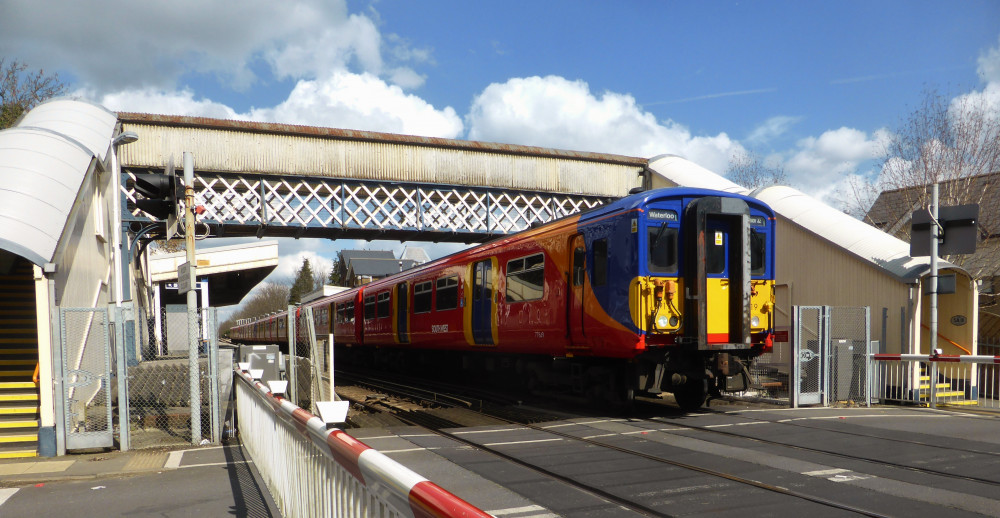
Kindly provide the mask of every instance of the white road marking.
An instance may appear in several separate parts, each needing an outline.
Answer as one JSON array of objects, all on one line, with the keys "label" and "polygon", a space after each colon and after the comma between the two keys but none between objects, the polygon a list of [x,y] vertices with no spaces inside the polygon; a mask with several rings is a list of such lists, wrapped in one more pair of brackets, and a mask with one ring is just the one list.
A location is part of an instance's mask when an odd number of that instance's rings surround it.
[{"label": "white road marking", "polygon": [[515,428],[497,429],[487,430],[483,430],[463,431],[455,432],[454,435],[465,435],[482,434],[502,432],[521,431],[527,429],[522,427],[517,427]]},{"label": "white road marking", "polygon": [[875,477],[874,476],[865,474],[855,473],[849,470],[834,468],[835,469],[820,470],[801,473],[804,475],[825,478],[828,480],[835,482],[846,482],[856,480],[863,480]]},{"label": "white road marking", "polygon": [[615,433],[610,433],[608,434],[604,434],[588,436],[581,437],[584,439],[593,439],[602,437],[617,436],[621,434]]},{"label": "white road marking", "polygon": [[184,454],[183,450],[169,452],[168,458],[163,467],[165,469],[175,469],[179,468]]},{"label": "white road marking", "polygon": [[441,449],[438,447],[432,447],[424,448],[419,448],[400,449],[394,450],[379,450],[382,454],[397,453],[409,452],[418,451],[431,451]]},{"label": "white road marking", "polygon": [[543,439],[539,440],[519,441],[506,442],[494,443],[484,443],[483,446],[499,446],[504,445],[525,444],[562,441],[564,440],[561,438],[557,438],[553,439]]},{"label": "white road marking", "polygon": [[[486,513],[496,517],[511,515],[518,515],[518,518],[540,518],[557,517],[558,515],[552,513],[540,506],[536,505],[529,506],[488,511]],[[525,513],[533,513],[531,514],[523,514]]]},{"label": "white road marking", "polygon": [[801,473],[804,475],[816,477],[824,477],[826,476],[840,474],[849,472],[851,470],[835,468],[833,469],[821,470],[806,472]]},{"label": "white road marking", "polygon": [[17,492],[20,488],[0,488],[0,507]]}]

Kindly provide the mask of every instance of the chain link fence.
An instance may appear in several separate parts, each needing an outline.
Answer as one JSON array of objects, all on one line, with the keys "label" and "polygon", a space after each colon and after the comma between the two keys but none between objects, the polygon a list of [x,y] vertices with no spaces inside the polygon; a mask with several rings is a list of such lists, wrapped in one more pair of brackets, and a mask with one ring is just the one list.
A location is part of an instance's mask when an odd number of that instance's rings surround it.
[{"label": "chain link fence", "polygon": [[869,384],[870,329],[870,313],[868,307],[829,307],[829,339],[826,343],[827,347],[826,356],[828,360],[827,373],[829,377],[828,388],[829,392],[828,401],[833,404],[848,405],[866,405],[870,403]]},{"label": "chain link fence", "polygon": [[289,398],[292,402],[315,413],[315,401],[329,401],[329,384],[323,373],[328,371],[329,365],[327,350],[326,335],[323,340],[318,340],[315,324],[328,325],[324,318],[329,315],[321,314],[319,320],[314,319],[313,307],[297,308],[291,306],[288,315],[297,315],[293,323],[291,317],[287,328],[295,340],[290,340],[288,376],[290,381]]},{"label": "chain link fence", "polygon": [[128,431],[131,448],[138,449],[184,444],[198,444],[204,441],[218,442],[220,422],[220,370],[214,308],[198,311],[198,390],[201,401],[197,441],[192,435],[191,374],[187,309],[184,305],[166,307],[151,315],[139,311],[136,349],[139,355],[125,367],[128,381],[127,412],[119,412],[128,416]]},{"label": "chain link fence", "polygon": [[748,369],[750,384],[748,390],[734,396],[740,399],[795,406],[802,405],[870,405],[869,381],[871,377],[869,356],[871,352],[869,307],[795,306],[793,310],[794,315],[791,342],[776,342],[771,352],[760,355],[751,362]]}]

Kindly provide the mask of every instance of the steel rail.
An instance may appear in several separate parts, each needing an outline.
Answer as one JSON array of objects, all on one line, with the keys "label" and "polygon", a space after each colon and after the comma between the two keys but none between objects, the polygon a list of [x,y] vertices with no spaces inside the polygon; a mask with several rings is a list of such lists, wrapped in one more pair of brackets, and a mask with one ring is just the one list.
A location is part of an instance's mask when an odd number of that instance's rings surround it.
[{"label": "steel rail", "polygon": [[[745,435],[733,432],[683,423],[677,423],[656,418],[645,421],[691,429],[704,432],[708,432],[798,450],[829,455],[847,459],[912,471],[924,474],[941,476],[949,478],[974,482],[995,486],[1000,486],[1000,480],[989,479],[946,472],[929,468],[925,468],[883,460],[871,459],[846,453],[806,446],[788,444],[758,437]],[[904,443],[938,449],[946,449],[958,452],[970,453],[991,456],[1000,456],[1000,453],[977,450],[934,445],[923,442],[904,439],[891,439],[893,444]],[[870,436],[854,432],[835,430],[805,426],[797,423],[779,422],[740,415],[740,417],[753,421],[773,424],[799,427],[811,430],[819,430],[859,437],[872,438]],[[723,415],[731,415],[721,412],[714,412],[709,410],[708,412]],[[880,440],[889,441],[890,439],[875,437]]]},{"label": "steel rail", "polygon": [[[515,421],[483,411],[478,412],[482,414],[506,423],[557,436],[573,441],[584,443],[652,461],[758,488],[767,491],[870,517],[883,518],[889,516],[883,514],[808,494],[723,472],[648,454],[630,449],[612,445],[597,440],[580,437],[530,424]],[[672,516],[622,498],[598,488],[580,482],[483,445],[454,435],[439,429],[428,428],[415,422],[413,424],[461,443],[490,453],[549,477],[556,479],[577,488],[649,516]]]}]

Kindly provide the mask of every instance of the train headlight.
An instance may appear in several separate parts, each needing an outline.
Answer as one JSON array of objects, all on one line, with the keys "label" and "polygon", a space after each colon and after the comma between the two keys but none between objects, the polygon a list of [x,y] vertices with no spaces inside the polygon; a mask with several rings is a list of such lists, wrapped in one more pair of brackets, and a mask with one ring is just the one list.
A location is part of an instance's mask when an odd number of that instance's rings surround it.
[{"label": "train headlight", "polygon": [[656,321],[657,327],[662,328],[667,328],[668,326],[669,321],[667,316],[665,315],[659,315]]},{"label": "train headlight", "polygon": [[671,327],[677,327],[679,324],[679,319],[675,316],[671,316],[669,322]]},{"label": "train headlight", "polygon": [[751,327],[755,328],[760,326],[760,321],[759,317],[755,316],[754,315],[751,319]]}]

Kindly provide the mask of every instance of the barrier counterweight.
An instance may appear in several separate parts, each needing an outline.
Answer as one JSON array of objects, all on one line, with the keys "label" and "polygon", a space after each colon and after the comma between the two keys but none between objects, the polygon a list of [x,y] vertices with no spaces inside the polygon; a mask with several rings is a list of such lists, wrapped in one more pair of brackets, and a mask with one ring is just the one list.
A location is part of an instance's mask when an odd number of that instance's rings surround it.
[{"label": "barrier counterweight", "polygon": [[238,422],[241,440],[284,517],[336,516],[341,517],[485,517],[489,515],[338,429],[328,429],[321,419],[279,397],[274,396],[260,383],[252,380],[248,373],[236,370],[236,386]]}]

